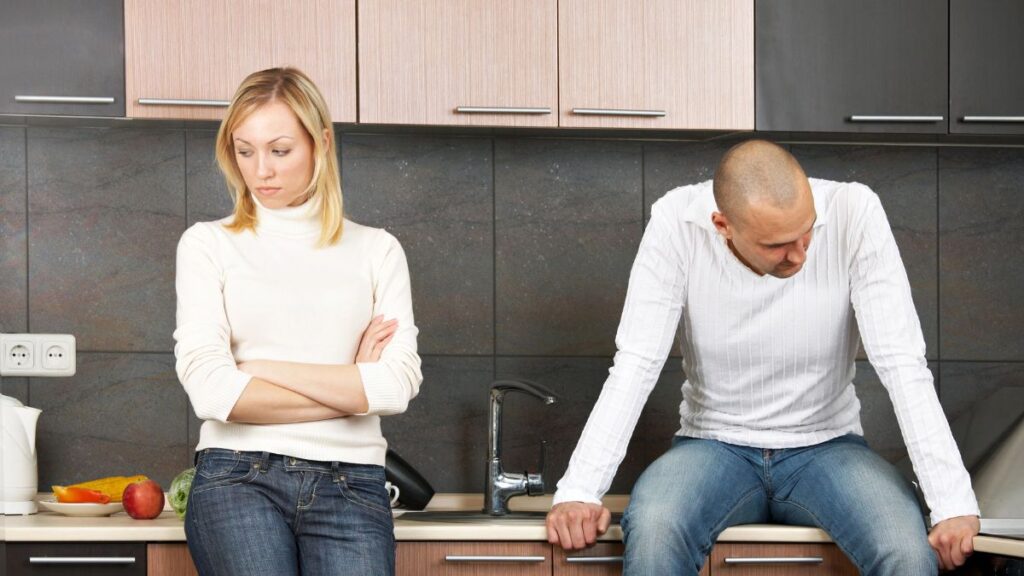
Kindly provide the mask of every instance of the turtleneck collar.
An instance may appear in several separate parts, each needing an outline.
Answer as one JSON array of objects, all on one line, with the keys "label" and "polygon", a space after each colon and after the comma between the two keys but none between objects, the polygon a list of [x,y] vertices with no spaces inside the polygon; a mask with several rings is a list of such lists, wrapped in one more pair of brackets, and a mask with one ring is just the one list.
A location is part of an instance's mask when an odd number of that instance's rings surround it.
[{"label": "turtleneck collar", "polygon": [[277,209],[270,209],[261,204],[256,195],[249,192],[256,208],[257,230],[292,237],[303,237],[321,234],[321,200],[317,195],[298,206],[289,206]]}]

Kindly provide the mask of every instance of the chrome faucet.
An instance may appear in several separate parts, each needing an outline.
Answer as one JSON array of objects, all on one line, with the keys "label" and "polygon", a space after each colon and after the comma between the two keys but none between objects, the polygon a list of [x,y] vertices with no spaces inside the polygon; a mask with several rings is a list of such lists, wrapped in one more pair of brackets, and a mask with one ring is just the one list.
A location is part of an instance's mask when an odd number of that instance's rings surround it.
[{"label": "chrome faucet", "polygon": [[546,405],[557,403],[557,396],[549,389],[538,383],[526,380],[500,380],[492,383],[490,391],[487,468],[486,473],[484,513],[496,516],[508,514],[508,499],[513,496],[524,494],[531,496],[543,495],[544,491],[543,470],[546,444],[542,442],[541,449],[541,469],[537,474],[523,473],[507,473],[502,469],[501,454],[501,424],[503,399],[506,393],[516,391],[527,393],[539,399]]}]

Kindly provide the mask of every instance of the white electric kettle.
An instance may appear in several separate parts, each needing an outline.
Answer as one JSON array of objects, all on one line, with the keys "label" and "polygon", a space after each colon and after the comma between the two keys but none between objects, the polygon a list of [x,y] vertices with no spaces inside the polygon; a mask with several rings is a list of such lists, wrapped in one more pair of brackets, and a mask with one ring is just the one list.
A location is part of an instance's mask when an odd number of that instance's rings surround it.
[{"label": "white electric kettle", "polygon": [[0,423],[2,423],[2,455],[0,471],[2,513],[6,515],[23,515],[38,512],[35,498],[37,491],[37,457],[35,445],[37,420],[42,411],[38,409],[25,406],[17,399],[0,394]]}]

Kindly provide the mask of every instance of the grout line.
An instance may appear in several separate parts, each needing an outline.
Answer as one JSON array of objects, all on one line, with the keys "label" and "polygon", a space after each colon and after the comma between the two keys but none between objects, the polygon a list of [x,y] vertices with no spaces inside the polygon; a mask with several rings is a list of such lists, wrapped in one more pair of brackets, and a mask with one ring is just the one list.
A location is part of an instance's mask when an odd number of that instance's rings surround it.
[{"label": "grout line", "polygon": [[491,164],[492,172],[491,177],[492,213],[492,379],[497,377],[497,344],[498,340],[497,321],[497,307],[498,303],[497,290],[497,210],[496,203],[496,139],[491,137]]},{"label": "grout line", "polygon": [[[30,334],[30,307],[29,303],[30,297],[30,257],[29,246],[30,242],[29,193],[29,155],[28,126],[25,126],[23,134],[24,150],[24,165],[25,213],[24,217],[25,227],[25,270],[26,274],[25,281],[25,331]],[[31,405],[31,378],[24,377],[25,385],[26,405]]]},{"label": "grout line", "polygon": [[187,128],[183,130],[183,148],[184,180],[183,184],[184,192],[184,229],[187,230],[189,226],[188,195],[188,177],[189,173],[188,156],[188,137],[189,131]]},{"label": "grout line", "polygon": [[640,225],[641,243],[644,234],[646,222],[646,168],[646,144],[641,143],[640,149],[641,155],[641,212]]},{"label": "grout line", "polygon": [[935,184],[936,198],[936,230],[935,234],[936,242],[936,344],[935,356],[940,368],[935,376],[935,383],[936,393],[941,401],[941,384],[942,340],[942,313],[941,301],[942,297],[941,284],[942,273],[941,258],[941,224],[940,173],[939,150],[934,150],[935,158],[935,174],[936,180]]}]

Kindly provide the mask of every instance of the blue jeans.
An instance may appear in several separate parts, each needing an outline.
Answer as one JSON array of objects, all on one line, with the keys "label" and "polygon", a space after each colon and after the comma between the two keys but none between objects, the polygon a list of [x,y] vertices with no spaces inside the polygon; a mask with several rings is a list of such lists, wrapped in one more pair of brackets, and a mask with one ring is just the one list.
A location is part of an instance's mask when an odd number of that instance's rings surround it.
[{"label": "blue jeans", "polygon": [[697,575],[719,534],[728,526],[771,522],[792,525],[815,526],[824,530],[865,576],[897,575],[910,576],[938,574],[938,558],[929,545],[923,514],[909,484],[892,466],[868,448],[862,437],[850,434],[815,446],[787,449],[765,449],[737,446],[713,440],[676,437],[671,448],[647,468],[635,485],[622,521],[625,545],[625,576]]},{"label": "blue jeans", "polygon": [[392,517],[383,468],[379,466],[302,460],[265,452],[241,452],[222,449],[205,449],[197,455],[197,468],[188,503],[185,525],[188,546],[199,573],[204,576],[276,575],[394,575],[395,549]]}]

